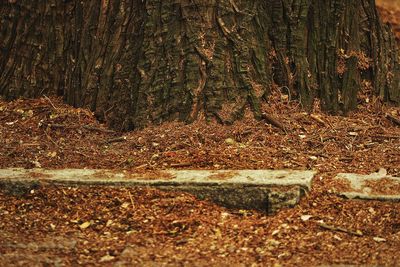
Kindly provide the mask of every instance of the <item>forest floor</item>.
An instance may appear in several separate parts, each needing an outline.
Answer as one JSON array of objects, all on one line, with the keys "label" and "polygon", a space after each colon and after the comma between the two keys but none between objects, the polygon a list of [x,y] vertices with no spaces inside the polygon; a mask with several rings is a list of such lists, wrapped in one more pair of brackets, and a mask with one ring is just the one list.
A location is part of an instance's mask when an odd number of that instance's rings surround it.
[{"label": "forest floor", "polygon": [[[331,116],[321,113],[317,105],[312,113],[303,112],[296,101],[288,102],[287,96],[276,92],[271,95],[269,113],[285,127],[285,131],[262,121],[255,121],[249,117],[230,126],[199,122],[189,125],[173,122],[128,133],[112,132],[97,121],[91,112],[66,105],[58,98],[45,98],[0,103],[0,168],[16,167],[125,169],[141,172],[163,169],[313,169],[318,171],[312,190],[295,208],[284,210],[271,217],[253,211],[229,210],[183,193],[167,193],[152,189],[128,189],[124,188],[43,186],[23,196],[12,196],[0,192],[0,266],[27,265],[59,262],[59,266],[83,264],[104,265],[116,264],[122,266],[134,263],[142,265],[204,265],[251,264],[283,266],[338,264],[398,265],[400,258],[400,203],[347,200],[337,197],[331,190],[334,176],[339,172],[372,173],[383,167],[391,175],[400,176],[400,126],[392,118],[400,119],[400,108],[383,105],[379,99],[370,96],[364,90],[360,96],[360,109],[345,117]],[[321,220],[328,224],[350,230],[344,233],[320,227]],[[350,234],[361,230],[362,235]]]},{"label": "forest floor", "polygon": [[382,18],[385,23],[389,23],[391,24],[396,36],[398,42],[400,42],[400,1],[398,0],[377,0],[376,2],[380,13]]},{"label": "forest floor", "polygon": [[[400,176],[400,124],[400,109],[382,104],[380,100],[372,96],[367,83],[359,97],[359,109],[345,117],[327,115],[321,112],[317,102],[312,113],[305,113],[296,101],[289,101],[288,96],[276,91],[272,94],[266,111],[286,128],[280,129],[264,121],[254,121],[250,115],[230,126],[222,126],[215,123],[196,122],[190,125],[173,122],[128,133],[113,132],[98,122],[90,111],[66,106],[59,98],[48,97],[32,100],[0,101],[0,168],[18,167],[31,168],[92,168],[125,169],[140,172],[171,168],[180,169],[313,169],[318,171],[312,190],[296,207],[280,211],[276,216],[268,216],[254,211],[228,210],[206,201],[201,201],[185,193],[169,193],[147,188],[128,189],[124,188],[42,186],[22,196],[12,196],[0,191],[0,266],[86,265],[147,266],[169,265],[222,266],[232,265],[257,266],[310,266],[331,264],[376,265],[400,266],[400,203],[348,200],[336,196],[331,190],[334,176],[340,172],[371,173],[383,168],[392,176]],[[321,221],[350,231],[338,231],[326,229],[319,226]],[[386,8],[387,14],[396,14],[396,1],[394,5]]]}]

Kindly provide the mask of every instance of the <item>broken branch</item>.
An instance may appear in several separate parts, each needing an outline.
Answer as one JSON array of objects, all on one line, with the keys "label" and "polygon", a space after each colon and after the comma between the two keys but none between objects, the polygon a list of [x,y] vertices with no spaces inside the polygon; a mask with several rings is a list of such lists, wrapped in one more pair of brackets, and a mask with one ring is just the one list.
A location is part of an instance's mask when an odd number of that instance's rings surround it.
[{"label": "broken branch", "polygon": [[398,126],[400,126],[400,119],[393,116],[389,114],[386,114],[386,118],[390,121]]},{"label": "broken branch", "polygon": [[326,224],[322,222],[319,222],[318,225],[323,228],[329,230],[342,232],[358,236],[363,236],[363,233],[359,230],[354,231],[352,230],[347,229],[340,227],[338,227]]},{"label": "broken branch", "polygon": [[286,128],[282,123],[277,120],[277,119],[270,115],[265,113],[262,113],[261,116],[261,118],[265,120],[268,123],[282,130],[286,133],[287,133]]},{"label": "broken branch", "polygon": [[324,126],[326,126],[326,122],[322,120],[319,116],[314,114],[310,114],[310,118],[311,118]]},{"label": "broken branch", "polygon": [[58,110],[51,100],[50,98],[45,95],[42,96],[48,101],[55,111],[57,111]]}]

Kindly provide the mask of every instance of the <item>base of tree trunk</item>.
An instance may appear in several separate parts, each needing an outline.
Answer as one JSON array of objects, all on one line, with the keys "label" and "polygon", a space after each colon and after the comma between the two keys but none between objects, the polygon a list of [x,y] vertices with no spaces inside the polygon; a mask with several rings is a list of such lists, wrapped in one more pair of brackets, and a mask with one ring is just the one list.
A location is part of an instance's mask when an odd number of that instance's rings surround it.
[{"label": "base of tree trunk", "polygon": [[63,95],[68,103],[80,107],[88,107],[115,129],[129,130],[169,120],[193,121],[199,118],[215,119],[222,123],[230,123],[242,117],[246,109],[250,109],[256,118],[261,118],[264,104],[272,88],[279,88],[301,103],[306,110],[312,107],[314,99],[319,99],[323,109],[332,113],[345,113],[356,108],[358,94],[363,90],[369,90],[384,101],[400,104],[400,54],[390,27],[381,23],[373,0],[269,0],[265,1],[211,0],[178,1],[162,0],[126,0],[48,1],[11,0],[0,3],[0,94],[9,99],[20,97],[35,97],[45,94]]}]

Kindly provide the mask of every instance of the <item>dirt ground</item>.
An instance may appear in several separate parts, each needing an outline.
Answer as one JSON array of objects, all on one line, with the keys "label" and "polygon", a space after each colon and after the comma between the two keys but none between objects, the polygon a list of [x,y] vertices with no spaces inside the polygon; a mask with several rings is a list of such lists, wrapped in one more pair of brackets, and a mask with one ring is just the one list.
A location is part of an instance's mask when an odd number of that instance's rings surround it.
[{"label": "dirt ground", "polygon": [[377,0],[376,2],[380,13],[382,18],[385,23],[390,23],[395,33],[398,42],[400,43],[400,1],[398,0]]},{"label": "dirt ground", "polygon": [[[0,167],[89,168],[127,169],[139,172],[169,168],[200,169],[316,169],[318,173],[311,193],[303,199],[300,205],[269,217],[253,211],[227,210],[208,202],[200,201],[189,195],[168,193],[150,189],[104,188],[89,187],[75,188],[43,186],[16,196],[0,193],[0,266],[38,265],[105,265],[128,266],[134,263],[147,266],[170,265],[254,265],[288,266],[334,264],[363,264],[396,266],[400,260],[400,203],[347,200],[335,196],[331,189],[335,185],[331,178],[338,172],[370,173],[384,167],[391,175],[400,175],[400,127],[392,119],[400,117],[400,109],[384,105],[365,91],[360,96],[360,109],[346,117],[329,116],[320,112],[317,104],[313,113],[304,113],[296,102],[288,103],[287,96],[274,92],[266,111],[285,126],[285,130],[249,118],[230,126],[201,122],[189,125],[173,122],[129,133],[112,132],[97,122],[89,111],[70,107],[57,98],[0,102]],[[346,231],[325,229],[322,224],[338,227]]]},{"label": "dirt ground", "polygon": [[[254,121],[249,114],[244,120],[229,126],[218,125],[214,122],[196,122],[190,125],[173,122],[128,133],[113,132],[98,122],[90,111],[73,108],[62,103],[61,99],[53,97],[33,100],[0,101],[0,167],[91,168],[125,169],[140,172],[163,169],[314,169],[318,171],[312,190],[295,208],[284,210],[270,217],[254,211],[226,209],[183,193],[167,193],[152,189],[137,189],[93,187],[62,187],[43,185],[19,195],[10,195],[0,190],[0,266],[69,266],[73,265],[114,266],[192,266],[314,266],[341,264],[380,266],[400,266],[400,203],[348,200],[337,197],[332,190],[334,184],[331,177],[340,172],[370,173],[384,167],[390,175],[400,176],[400,124],[400,108],[385,105],[370,93],[370,86],[366,83],[359,96],[359,109],[345,117],[330,116],[321,112],[317,102],[312,113],[305,113],[297,102],[277,90],[270,96],[270,103],[264,110],[284,127],[279,128],[265,121]],[[396,2],[388,7],[390,1],[377,1],[387,14],[396,14]],[[388,16],[383,13],[387,21],[395,21],[399,16]],[[336,229],[327,229],[326,224]]]}]

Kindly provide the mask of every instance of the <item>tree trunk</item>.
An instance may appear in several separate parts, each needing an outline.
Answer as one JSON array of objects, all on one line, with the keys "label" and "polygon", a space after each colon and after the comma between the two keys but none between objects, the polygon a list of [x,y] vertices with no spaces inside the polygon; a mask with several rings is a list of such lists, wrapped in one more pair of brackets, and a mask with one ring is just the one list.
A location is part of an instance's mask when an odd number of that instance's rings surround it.
[{"label": "tree trunk", "polygon": [[45,94],[63,95],[69,104],[92,109],[98,117],[106,121],[114,128],[129,130],[150,124],[177,119],[188,122],[201,118],[217,120],[222,123],[230,123],[242,117],[246,109],[251,110],[256,118],[260,118],[264,104],[272,86],[284,87],[307,108],[311,107],[315,98],[319,98],[324,109],[331,113],[347,112],[356,108],[358,93],[364,84],[371,84],[376,95],[395,104],[400,104],[400,63],[399,52],[389,26],[381,23],[377,13],[374,0],[231,0],[56,0],[41,1],[23,0],[9,0],[0,2],[0,94],[10,99],[22,96],[35,97]]}]

